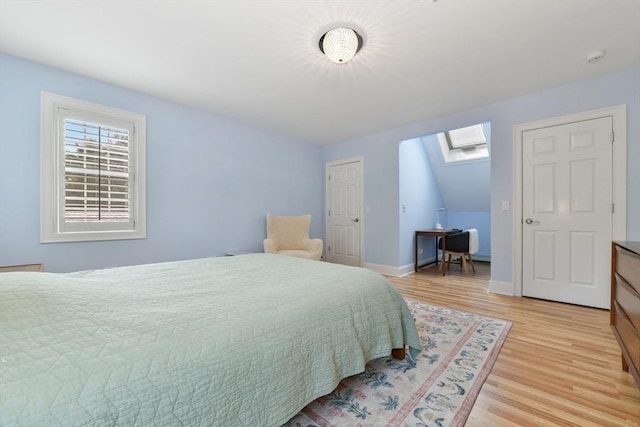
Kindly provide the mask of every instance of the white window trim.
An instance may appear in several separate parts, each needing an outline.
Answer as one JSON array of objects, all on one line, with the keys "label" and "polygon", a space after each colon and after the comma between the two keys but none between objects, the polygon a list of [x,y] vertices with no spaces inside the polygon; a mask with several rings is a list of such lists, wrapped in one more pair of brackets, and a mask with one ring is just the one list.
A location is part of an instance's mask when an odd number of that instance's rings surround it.
[{"label": "white window trim", "polygon": [[472,150],[455,149],[451,150],[450,149],[444,133],[439,133],[437,136],[443,160],[446,165],[475,160],[489,160],[490,156],[488,144],[477,146]]},{"label": "white window trim", "polygon": [[[483,123],[477,124],[462,128],[454,129],[444,132],[450,150],[463,150],[487,144]],[[458,134],[460,133],[466,133],[468,134],[454,138],[454,134]],[[462,143],[458,146],[453,143],[460,143],[462,138]],[[470,131],[475,133],[473,135],[469,135]]]},{"label": "white window trim", "polygon": [[[41,99],[41,243],[131,239],[146,238],[146,126],[146,117],[143,115],[88,102],[47,92],[42,92]],[[132,222],[124,229],[111,229],[67,230],[61,225],[64,220],[64,141],[61,141],[59,109],[74,110],[105,116],[117,121],[131,123],[135,128],[135,132],[131,138],[130,166],[135,178],[132,190],[131,208]]]},{"label": "white window trim", "polygon": [[491,123],[487,121],[455,129],[453,131],[473,126],[482,126],[482,131],[485,138],[485,143],[473,145],[470,149],[464,149],[467,147],[451,148],[445,132],[440,132],[436,135],[441,154],[442,156],[443,166],[455,165],[461,163],[484,161],[489,161],[490,157],[490,151],[489,147],[490,143],[490,131],[487,137],[487,127]]}]

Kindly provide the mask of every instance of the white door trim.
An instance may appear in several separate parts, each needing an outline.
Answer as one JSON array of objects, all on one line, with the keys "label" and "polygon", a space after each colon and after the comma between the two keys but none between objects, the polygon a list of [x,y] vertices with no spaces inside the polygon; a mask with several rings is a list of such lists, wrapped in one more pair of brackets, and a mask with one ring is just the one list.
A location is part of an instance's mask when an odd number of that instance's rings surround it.
[{"label": "white door trim", "polygon": [[329,222],[327,205],[329,205],[329,184],[328,180],[330,167],[352,163],[360,163],[360,193],[358,198],[360,205],[360,243],[359,258],[358,265],[362,268],[364,257],[364,234],[365,226],[364,203],[364,160],[362,156],[355,157],[328,162],[326,163],[325,174],[325,242],[329,244]]},{"label": "white door trim", "polygon": [[522,201],[522,184],[523,180],[522,173],[522,148],[524,132],[547,127],[557,126],[573,122],[589,120],[609,116],[613,117],[613,126],[615,138],[613,145],[613,168],[612,172],[613,192],[613,198],[615,209],[612,220],[612,236],[614,240],[626,240],[626,151],[627,141],[626,104],[614,106],[526,123],[514,125],[513,130],[514,151],[513,162],[514,179],[513,196],[513,248],[514,252],[513,267],[513,296],[522,296]]}]

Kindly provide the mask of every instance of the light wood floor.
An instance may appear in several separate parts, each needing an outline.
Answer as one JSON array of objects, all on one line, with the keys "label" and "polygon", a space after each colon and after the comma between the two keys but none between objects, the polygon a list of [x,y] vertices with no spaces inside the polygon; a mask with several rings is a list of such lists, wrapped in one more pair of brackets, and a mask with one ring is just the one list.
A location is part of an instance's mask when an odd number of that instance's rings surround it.
[{"label": "light wood floor", "polygon": [[476,263],[477,274],[464,277],[459,266],[451,266],[451,273],[443,278],[431,268],[400,278],[389,278],[404,297],[432,305],[443,306],[509,320],[513,326],[489,377],[483,387],[466,424],[467,427],[540,426],[640,426],[640,394],[631,375],[621,370],[620,351],[609,325],[609,311],[533,299],[492,294],[487,291],[490,274],[489,263]]}]

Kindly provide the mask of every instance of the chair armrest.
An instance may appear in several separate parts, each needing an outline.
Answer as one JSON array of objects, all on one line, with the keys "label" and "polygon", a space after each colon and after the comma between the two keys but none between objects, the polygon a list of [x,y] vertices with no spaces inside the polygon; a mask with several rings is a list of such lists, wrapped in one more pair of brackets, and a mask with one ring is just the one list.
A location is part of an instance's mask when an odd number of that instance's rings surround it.
[{"label": "chair armrest", "polygon": [[266,253],[276,253],[277,251],[277,246],[275,241],[271,239],[264,239],[263,244],[265,254]]},{"label": "chair armrest", "polygon": [[322,256],[323,248],[323,240],[321,239],[310,239],[306,242],[305,247],[305,249],[310,252],[314,253],[320,257]]}]

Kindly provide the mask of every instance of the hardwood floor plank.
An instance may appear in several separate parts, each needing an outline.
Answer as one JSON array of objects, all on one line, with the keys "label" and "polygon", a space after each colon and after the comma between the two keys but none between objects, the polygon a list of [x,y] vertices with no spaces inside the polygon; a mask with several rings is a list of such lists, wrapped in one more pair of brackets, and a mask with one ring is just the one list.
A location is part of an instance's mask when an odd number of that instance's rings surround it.
[{"label": "hardwood floor plank", "polygon": [[431,268],[399,278],[393,277],[388,278],[405,298],[432,305],[441,306],[509,320],[513,326],[490,375],[484,385],[466,424],[470,427],[497,426],[640,426],[640,393],[631,375],[621,370],[620,351],[609,324],[609,311],[541,300],[492,294],[487,291],[491,267],[486,263],[476,262],[477,273],[466,276],[454,266],[444,278]]}]

